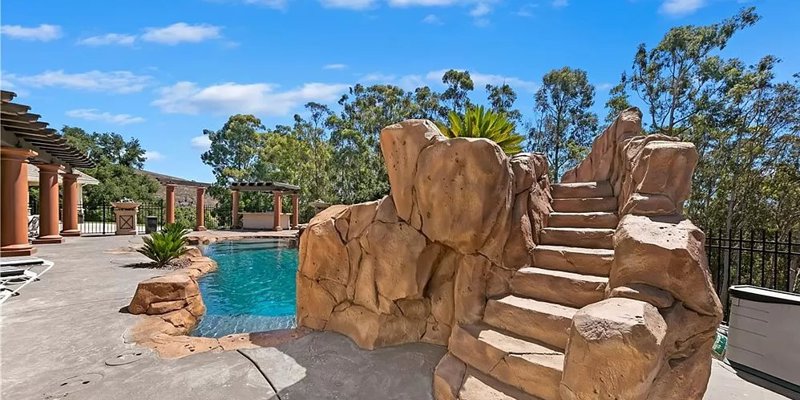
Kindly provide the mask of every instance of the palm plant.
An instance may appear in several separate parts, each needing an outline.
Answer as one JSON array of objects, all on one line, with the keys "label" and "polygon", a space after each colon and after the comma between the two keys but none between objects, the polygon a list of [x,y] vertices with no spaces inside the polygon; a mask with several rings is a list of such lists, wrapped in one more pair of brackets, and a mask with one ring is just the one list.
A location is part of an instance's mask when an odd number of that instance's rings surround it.
[{"label": "palm plant", "polygon": [[143,237],[144,246],[137,251],[150,259],[160,268],[165,266],[175,259],[181,256],[187,252],[186,244],[189,231],[179,224],[169,224],[164,226],[161,232],[152,233],[149,237]]},{"label": "palm plant", "polygon": [[521,144],[524,140],[523,136],[519,135],[514,132],[515,126],[504,114],[485,109],[482,105],[478,107],[470,107],[463,117],[452,110],[448,116],[450,127],[438,123],[441,132],[447,137],[452,138],[458,137],[477,138],[484,138],[492,141],[499,145],[504,152],[509,155],[513,155],[522,152]]}]

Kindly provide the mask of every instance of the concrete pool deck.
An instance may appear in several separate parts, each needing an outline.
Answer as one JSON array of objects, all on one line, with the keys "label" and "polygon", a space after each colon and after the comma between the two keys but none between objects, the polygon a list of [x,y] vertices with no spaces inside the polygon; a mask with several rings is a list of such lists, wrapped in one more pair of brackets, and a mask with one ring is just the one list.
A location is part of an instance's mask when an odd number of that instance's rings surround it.
[{"label": "concrete pool deck", "polygon": [[[139,281],[162,274],[159,270],[123,267],[145,261],[145,257],[129,251],[142,243],[139,237],[110,236],[68,238],[65,244],[40,246],[37,256],[54,261],[56,265],[41,280],[26,287],[20,295],[9,300],[0,309],[0,399],[56,399],[64,397],[82,399],[324,399],[431,399],[432,370],[446,350],[438,346],[418,344],[368,351],[359,349],[348,339],[335,333],[314,333],[277,346],[236,351],[203,353],[175,360],[160,359],[148,349],[124,342],[126,331],[134,325],[138,316],[120,312],[129,302]],[[727,365],[715,360],[706,400],[768,400],[789,398],[760,386],[766,384],[756,378],[738,374]],[[110,366],[125,352],[141,353],[139,360],[126,365]]]}]

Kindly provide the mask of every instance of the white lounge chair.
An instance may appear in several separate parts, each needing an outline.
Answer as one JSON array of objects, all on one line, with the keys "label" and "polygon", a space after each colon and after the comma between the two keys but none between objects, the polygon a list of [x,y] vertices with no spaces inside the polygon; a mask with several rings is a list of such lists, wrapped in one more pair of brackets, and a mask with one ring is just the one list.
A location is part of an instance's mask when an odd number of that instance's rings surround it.
[{"label": "white lounge chair", "polygon": [[18,294],[22,288],[37,280],[53,266],[53,262],[33,257],[25,257],[0,260],[0,304],[4,303],[7,299]]}]

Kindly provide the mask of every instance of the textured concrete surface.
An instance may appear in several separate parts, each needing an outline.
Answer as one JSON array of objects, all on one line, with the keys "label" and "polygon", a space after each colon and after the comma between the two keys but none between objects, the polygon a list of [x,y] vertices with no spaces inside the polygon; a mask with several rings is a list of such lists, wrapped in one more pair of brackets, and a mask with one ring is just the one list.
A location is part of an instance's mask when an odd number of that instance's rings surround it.
[{"label": "textured concrete surface", "polygon": [[[176,360],[161,360],[147,349],[123,342],[125,331],[134,325],[137,316],[120,312],[129,302],[139,281],[157,275],[162,271],[124,267],[146,260],[130,249],[140,243],[140,237],[98,237],[68,238],[65,244],[39,246],[38,256],[55,261],[56,265],[38,281],[27,286],[20,295],[9,300],[0,309],[0,399],[92,399],[113,400],[140,399],[275,399],[286,400],[309,399],[401,399],[418,400],[431,398],[432,370],[444,352],[442,348],[422,343],[370,351],[359,350],[349,339],[334,333],[315,333],[276,347],[217,353],[204,353]],[[799,398],[784,392],[785,397],[765,388],[771,385],[756,378],[736,373],[730,367],[715,361],[707,400],[763,400]],[[126,358],[117,358],[124,353],[135,362],[126,365],[108,366]]]}]

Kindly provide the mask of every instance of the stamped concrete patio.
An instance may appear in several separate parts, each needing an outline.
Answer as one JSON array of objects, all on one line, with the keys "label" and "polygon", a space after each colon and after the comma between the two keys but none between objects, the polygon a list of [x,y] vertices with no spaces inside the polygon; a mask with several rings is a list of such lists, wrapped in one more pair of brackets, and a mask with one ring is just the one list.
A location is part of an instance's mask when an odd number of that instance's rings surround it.
[{"label": "stamped concrete patio", "polygon": [[[162,360],[145,348],[125,343],[126,332],[139,317],[120,312],[129,302],[139,281],[162,273],[156,270],[128,268],[123,266],[145,261],[144,257],[130,251],[142,242],[138,237],[68,238],[65,244],[39,247],[38,256],[55,261],[56,265],[41,280],[30,285],[17,297],[10,299],[0,310],[0,375],[3,381],[0,397],[7,399],[174,399],[431,399],[431,372],[446,350],[434,345],[415,344],[370,351],[359,350],[349,339],[334,333],[314,333],[281,345],[247,350],[199,354],[175,360]],[[724,363],[715,360],[707,398],[715,400],[799,398],[797,394],[779,394],[758,378],[740,375]],[[126,353],[143,353],[134,363],[116,366],[117,356]]]}]

